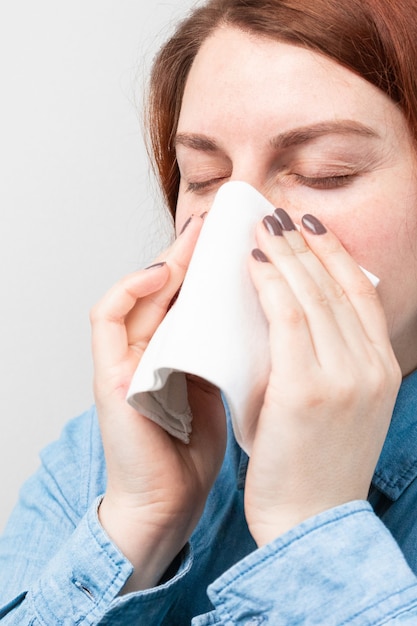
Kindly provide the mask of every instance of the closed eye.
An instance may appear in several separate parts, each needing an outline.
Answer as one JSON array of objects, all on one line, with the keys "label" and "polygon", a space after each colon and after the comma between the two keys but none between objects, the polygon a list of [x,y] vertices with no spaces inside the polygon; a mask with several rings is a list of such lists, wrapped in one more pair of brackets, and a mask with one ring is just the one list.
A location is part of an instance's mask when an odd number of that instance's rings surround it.
[{"label": "closed eye", "polygon": [[197,182],[190,182],[187,184],[186,191],[191,192],[197,193],[202,192],[209,190],[222,182],[227,179],[223,177],[219,177],[205,181]]},{"label": "closed eye", "polygon": [[298,174],[294,174],[296,181],[304,185],[312,188],[325,190],[328,189],[335,189],[347,186],[352,183],[355,178],[358,174],[352,174],[338,175],[322,177],[308,177]]}]

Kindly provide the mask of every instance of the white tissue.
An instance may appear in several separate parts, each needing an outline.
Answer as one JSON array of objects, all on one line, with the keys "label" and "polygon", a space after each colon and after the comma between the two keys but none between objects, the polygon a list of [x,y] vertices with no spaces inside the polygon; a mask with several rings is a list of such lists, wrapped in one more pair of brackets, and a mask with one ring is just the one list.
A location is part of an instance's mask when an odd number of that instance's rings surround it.
[{"label": "white tissue", "polygon": [[[220,188],[203,226],[178,298],[156,331],[143,355],[131,382],[127,397],[129,403],[141,413],[163,426],[167,431],[185,442],[189,441],[192,417],[188,403],[185,373],[190,373],[207,380],[221,389],[229,406],[235,435],[242,448],[249,454],[253,432],[262,404],[270,369],[268,326],[247,268],[249,252],[256,246],[255,226],[264,216],[273,212],[275,207],[255,189],[246,183],[233,181],[225,184]],[[367,271],[366,273],[375,285],[378,279]]]}]

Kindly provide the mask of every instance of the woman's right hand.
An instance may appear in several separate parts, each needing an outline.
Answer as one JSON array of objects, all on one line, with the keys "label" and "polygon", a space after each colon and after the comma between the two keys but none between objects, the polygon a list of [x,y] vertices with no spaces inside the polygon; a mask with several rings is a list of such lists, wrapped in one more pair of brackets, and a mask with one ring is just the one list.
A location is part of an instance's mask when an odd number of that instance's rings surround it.
[{"label": "woman's right hand", "polygon": [[150,339],[165,315],[173,298],[181,285],[203,222],[198,216],[193,216],[187,227],[170,248],[158,258],[150,268],[133,273],[116,284],[91,312],[93,358],[94,364],[94,390],[107,466],[107,488],[99,510],[101,524],[114,542],[134,566],[134,571],[123,592],[154,586],[189,538],[201,514],[209,491],[220,468],[224,453],[226,433],[223,405],[217,388],[195,378],[189,378],[189,401],[193,416],[193,428],[190,444],[185,444],[169,435],[159,426],[140,414],[127,403],[126,395],[133,374]]}]

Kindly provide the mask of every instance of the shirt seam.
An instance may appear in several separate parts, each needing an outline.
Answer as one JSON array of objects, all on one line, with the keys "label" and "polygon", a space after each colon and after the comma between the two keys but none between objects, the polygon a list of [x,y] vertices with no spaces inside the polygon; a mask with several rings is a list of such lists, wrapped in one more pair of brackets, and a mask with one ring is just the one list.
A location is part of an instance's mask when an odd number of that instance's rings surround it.
[{"label": "shirt seam", "polygon": [[[83,464],[88,468],[86,472],[86,481],[81,480],[81,485],[85,484],[86,488],[84,491],[85,497],[84,508],[88,508],[90,501],[90,497],[92,481],[91,479],[92,467],[92,463]],[[90,408],[89,431],[89,451],[88,458],[90,459],[94,458],[93,453],[93,436],[94,420],[99,420],[94,407]],[[80,467],[81,475],[83,472],[83,467]],[[80,489],[80,502],[82,498],[82,494]]]},{"label": "shirt seam", "polygon": [[[103,602],[107,601],[109,605],[116,598],[111,598],[109,603],[106,596],[110,595],[110,590],[115,583],[116,580],[122,578],[122,570],[120,564],[121,563],[117,563],[113,556],[106,549],[105,551],[106,556],[116,570],[111,580],[107,586],[99,601],[95,605],[87,614],[86,616],[90,615],[95,609],[100,606]],[[92,527],[89,519],[87,519],[87,524],[91,534],[96,546],[99,551],[103,551],[103,546],[100,542],[97,536],[95,531]],[[116,548],[109,540],[109,544],[113,549],[117,549]],[[127,559],[120,553],[120,557]]]},{"label": "shirt seam", "polygon": [[233,622],[233,617],[227,607],[227,601],[222,596],[224,592],[243,577],[258,569],[266,562],[277,557],[281,553],[287,550],[292,545],[294,545],[306,537],[320,531],[324,528],[335,524],[341,520],[349,518],[361,513],[372,513],[369,505],[368,505],[347,513],[338,513],[333,519],[328,520],[308,531],[288,539],[286,542],[279,546],[279,553],[271,551],[263,556],[255,563],[249,566],[243,572],[239,572],[233,579],[225,583],[223,590],[219,591],[218,596],[225,616]]},{"label": "shirt seam", "polygon": [[[382,491],[392,500],[398,499],[409,485],[416,478],[417,466],[417,461],[408,462],[407,467],[401,471],[396,472],[396,474],[392,479],[386,476],[387,469],[375,470],[373,484]],[[394,495],[391,490],[397,490],[400,492]]]},{"label": "shirt seam", "polygon": [[[326,527],[335,524],[340,521],[363,513],[374,513],[367,507],[364,507],[347,513],[339,514],[335,518],[326,521],[318,526],[315,527],[294,537],[290,538],[284,543],[277,547],[280,554],[290,546],[296,544],[307,536],[312,535]],[[271,559],[276,558],[279,554],[271,549],[268,553],[263,556],[255,563],[249,566],[244,572],[240,572],[230,581],[225,584],[225,588],[227,588],[231,585],[250,572],[259,568],[262,564]]]},{"label": "shirt seam", "polygon": [[[382,601],[375,602],[364,609],[356,613],[347,619],[341,622],[340,626],[344,626],[352,622],[362,615],[381,604],[381,602],[386,602],[414,588],[417,588],[417,584],[414,583],[384,597]],[[404,613],[413,607],[417,607],[417,600],[411,600],[407,604],[392,610],[385,614],[382,618],[378,618],[377,621],[373,621],[374,626],[382,625],[394,616],[398,616],[399,612]]]}]

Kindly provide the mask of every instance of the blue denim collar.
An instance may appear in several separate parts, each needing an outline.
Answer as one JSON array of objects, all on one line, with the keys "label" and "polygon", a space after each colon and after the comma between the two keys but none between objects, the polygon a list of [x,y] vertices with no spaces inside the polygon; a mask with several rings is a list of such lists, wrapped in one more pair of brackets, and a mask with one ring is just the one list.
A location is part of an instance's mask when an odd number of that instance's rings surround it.
[{"label": "blue denim collar", "polygon": [[388,434],[376,468],[373,480],[373,485],[386,496],[393,501],[397,500],[404,491],[417,476],[417,370],[403,379],[397,398]]}]

